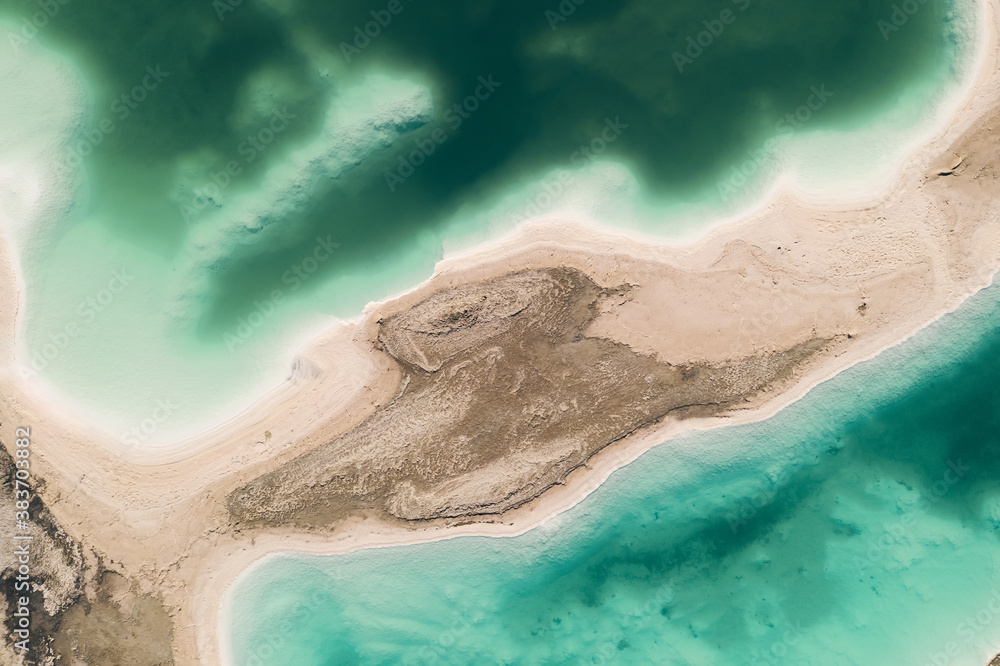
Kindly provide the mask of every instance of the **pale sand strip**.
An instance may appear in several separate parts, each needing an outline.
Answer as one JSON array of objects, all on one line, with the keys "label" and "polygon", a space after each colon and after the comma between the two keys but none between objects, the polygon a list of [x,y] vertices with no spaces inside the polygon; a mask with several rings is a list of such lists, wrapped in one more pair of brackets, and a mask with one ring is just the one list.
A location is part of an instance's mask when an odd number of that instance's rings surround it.
[{"label": "pale sand strip", "polygon": [[[912,155],[889,190],[866,206],[810,205],[783,191],[744,220],[715,228],[694,246],[669,247],[558,221],[529,225],[491,246],[442,261],[432,279],[392,302],[370,307],[362,321],[330,331],[301,352],[300,372],[241,416],[152,459],[115,455],[116,442],[88,424],[67,421],[10,371],[20,291],[6,248],[1,248],[0,349],[7,369],[0,377],[0,419],[6,430],[28,424],[35,430],[34,470],[47,482],[44,499],[70,534],[109,554],[122,569],[162,593],[175,614],[177,663],[219,663],[219,610],[225,590],[242,571],[268,553],[287,551],[334,553],[365,547],[432,540],[467,534],[518,535],[578,502],[622,465],[682,430],[765,419],[828,377],[912,335],[988,283],[1000,263],[1000,225],[989,207],[1000,189],[991,177],[969,171],[945,178],[928,178],[927,173],[952,167],[950,148],[965,132],[987,129],[1000,99],[1000,72],[997,68],[997,0],[990,0],[982,67],[967,101],[942,133]],[[399,378],[388,358],[371,350],[370,333],[377,318],[413,305],[433,291],[529,266],[575,265],[603,284],[638,283],[636,298],[599,319],[592,330],[669,360],[699,358],[712,360],[784,345],[814,328],[854,330],[856,341],[842,353],[813,366],[795,387],[761,407],[724,419],[664,423],[602,452],[565,485],[493,524],[409,529],[369,522],[347,526],[330,535],[277,530],[255,535],[253,541],[219,525],[226,493],[254,476],[354,426],[395,395]],[[732,293],[728,275],[698,281],[697,291],[659,274],[672,265],[688,276],[704,275],[728,260],[735,269],[753,258],[773,274],[792,278],[770,293],[758,290],[753,269],[746,274],[747,292]],[[969,163],[978,151],[994,151],[988,129],[964,149]],[[864,318],[855,312],[860,298],[871,304]],[[812,292],[812,284],[830,284],[829,290]],[[678,302],[685,303],[684,317],[677,317]],[[732,336],[731,317],[742,323]]]}]

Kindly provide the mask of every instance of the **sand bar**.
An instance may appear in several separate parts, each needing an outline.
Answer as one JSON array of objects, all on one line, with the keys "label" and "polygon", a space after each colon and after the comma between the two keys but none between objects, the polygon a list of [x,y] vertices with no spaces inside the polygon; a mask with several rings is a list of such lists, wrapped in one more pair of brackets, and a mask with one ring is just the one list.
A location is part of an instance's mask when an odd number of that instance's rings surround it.
[{"label": "sand bar", "polygon": [[[331,553],[472,534],[515,535],[576,504],[619,467],[681,431],[765,419],[829,377],[909,337],[990,283],[1000,264],[1000,215],[992,207],[999,194],[1000,144],[992,128],[1000,119],[1000,71],[997,48],[998,1],[988,3],[979,69],[959,112],[908,159],[888,189],[861,203],[810,202],[780,186],[758,210],[714,228],[695,243],[679,246],[593,228],[567,220],[536,220],[493,243],[441,261],[432,278],[402,296],[367,308],[362,319],[329,330],[298,352],[289,379],[232,420],[161,451],[122,451],[116,440],[92,425],[66,418],[14,368],[14,337],[23,296],[9,244],[0,247],[0,356],[0,418],[7,438],[17,425],[33,428],[34,474],[46,484],[38,491],[54,521],[110,573],[88,583],[85,594],[107,597],[119,608],[147,595],[163,599],[175,663],[219,663],[220,612],[225,591],[242,572],[268,554],[285,551]],[[582,463],[560,468],[561,450],[537,457],[532,468],[498,475],[496,466],[462,467],[437,488],[404,494],[398,487],[371,485],[359,509],[319,521],[286,512],[256,523],[234,519],[232,497],[269,474],[292,473],[296,458],[332,446],[415,395],[411,382],[424,382],[432,398],[436,369],[502,334],[477,324],[438,360],[428,357],[426,345],[414,337],[412,352],[399,338],[385,339],[389,321],[416,311],[436,293],[479,294],[493,300],[503,277],[516,273],[539,275],[552,268],[574,270],[594,284],[579,336],[613,346],[627,363],[639,358],[650,367],[730,368],[819,341],[781,373],[764,374],[707,412],[652,414],[648,422],[603,446],[579,452]],[[506,483],[513,494],[527,475],[549,481],[523,492],[518,502],[489,504]],[[387,461],[371,455],[371,484],[393,482],[380,471]],[[395,330],[417,331],[425,320],[417,319]],[[259,504],[263,516],[277,500],[268,495]]]}]

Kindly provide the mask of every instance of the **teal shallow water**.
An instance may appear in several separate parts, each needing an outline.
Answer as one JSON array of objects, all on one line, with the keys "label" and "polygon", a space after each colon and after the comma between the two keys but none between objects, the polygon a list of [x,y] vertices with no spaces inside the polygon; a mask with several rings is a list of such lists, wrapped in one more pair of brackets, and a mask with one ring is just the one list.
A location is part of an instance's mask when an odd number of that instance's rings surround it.
[{"label": "teal shallow water", "polygon": [[[558,210],[559,194],[530,185],[556,167],[583,191],[600,182],[599,166],[623,164],[635,182],[610,179],[609,211],[664,206],[637,227],[666,236],[735,210],[761,192],[787,163],[759,151],[772,136],[794,144],[825,135],[840,151],[819,151],[818,163],[861,165],[899,158],[905,133],[919,128],[947,85],[962,78],[969,33],[953,2],[755,0],[658,3],[647,0],[541,4],[524,0],[483,0],[473,3],[409,2],[348,62],[343,49],[389,2],[241,2],[222,14],[207,0],[112,4],[73,0],[59,6],[33,40],[68,55],[84,80],[91,107],[59,162],[86,180],[70,205],[25,255],[28,357],[43,353],[71,324],[80,332],[36,368],[79,403],[123,429],[144,423],[162,400],[178,406],[170,421],[141,432],[140,441],[194,425],[263,376],[280,378],[287,362],[275,352],[315,313],[354,316],[366,302],[403,289],[428,275],[446,239],[463,234],[489,236],[540,210]],[[279,557],[270,560],[234,590],[231,639],[238,664],[491,664],[662,663],[979,664],[1000,644],[997,543],[1000,515],[997,375],[1000,315],[994,288],[915,340],[816,389],[806,399],[766,423],[687,437],[647,453],[572,511],[517,539],[471,538],[329,558]],[[18,28],[41,6],[33,0],[0,0],[0,16]],[[262,322],[247,339],[229,343],[256,311]],[[373,73],[395,80],[372,104]],[[320,262],[316,251],[325,237],[340,245]],[[426,98],[407,97],[407,81],[427,88]],[[277,289],[285,299],[279,308],[260,307]],[[483,77],[501,84],[472,99]],[[851,135],[872,141],[854,154]],[[744,183],[733,175],[751,159]],[[389,187],[386,172],[406,178]]]},{"label": "teal shallow water", "polygon": [[237,584],[230,599],[234,663],[259,665],[428,664],[719,664],[916,665],[985,664],[1000,648],[1000,388],[1000,287],[992,287],[911,340],[820,385],[799,402],[765,422],[686,436],[654,449],[614,475],[584,502],[546,525],[515,538],[464,537],[438,543],[364,551],[332,557],[281,556],[268,559]]},{"label": "teal shallow water", "polygon": [[[900,15],[893,0],[851,0],[822,4],[769,0],[656,3],[648,0],[551,4],[490,0],[471,5],[429,1],[401,2],[389,21],[383,7],[358,1],[229,3],[181,0],[170,3],[58,3],[58,9],[24,48],[42,43],[70,56],[90,96],[90,108],[58,162],[86,179],[74,199],[24,260],[27,293],[26,361],[86,410],[122,430],[144,420],[162,399],[181,406],[155,437],[197,425],[224,406],[285,375],[287,361],[276,353],[318,326],[316,315],[356,316],[367,302],[405,289],[429,275],[449,238],[487,238],[540,211],[590,212],[603,221],[670,237],[738,209],[761,193],[782,169],[804,170],[833,187],[846,174],[899,159],[908,134],[920,129],[948,86],[964,77],[970,43],[968,2],[913,0]],[[99,312],[80,304],[100,297],[115,270],[136,276],[124,293]],[[10,36],[40,9],[35,0],[0,0],[0,17],[13,22]],[[828,143],[811,145],[812,167],[781,160],[779,151],[822,136]],[[368,107],[373,73],[391,77],[400,89]],[[69,323],[81,330],[69,346],[46,355]],[[428,96],[416,101],[400,97],[407,81],[425,88]],[[315,263],[318,238],[338,244],[336,252]],[[538,182],[554,169],[565,169],[561,179]],[[284,298],[277,309],[267,304],[277,289]],[[582,205],[600,193],[603,205]],[[352,112],[365,121],[351,130]]]}]

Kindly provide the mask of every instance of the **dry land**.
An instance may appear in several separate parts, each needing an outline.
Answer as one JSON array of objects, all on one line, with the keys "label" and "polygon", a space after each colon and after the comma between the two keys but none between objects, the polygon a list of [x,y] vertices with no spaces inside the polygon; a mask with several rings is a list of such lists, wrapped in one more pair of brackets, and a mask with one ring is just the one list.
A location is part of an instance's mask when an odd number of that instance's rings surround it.
[{"label": "dry land", "polygon": [[[289,378],[244,414],[166,450],[122,452],[113,436],[64,416],[16,371],[13,345],[22,295],[7,247],[0,247],[0,425],[0,504],[13,505],[14,428],[30,426],[33,499],[28,532],[33,537],[31,646],[36,663],[157,664],[219,664],[220,611],[225,590],[243,570],[268,553],[290,550],[326,553],[475,533],[518,534],[579,501],[618,467],[681,431],[766,418],[826,378],[907,338],[989,283],[1000,265],[1000,181],[1000,97],[995,2],[989,2],[987,45],[979,76],[960,112],[905,163],[890,188],[869,201],[841,205],[807,202],[784,190],[741,220],[716,228],[693,245],[677,246],[600,231],[564,219],[531,223],[487,248],[441,262],[432,278],[404,296],[369,307],[361,319],[330,331],[299,351]],[[0,606],[0,620],[15,629],[17,599],[11,592]],[[21,664],[10,638],[0,646],[0,663]]]}]

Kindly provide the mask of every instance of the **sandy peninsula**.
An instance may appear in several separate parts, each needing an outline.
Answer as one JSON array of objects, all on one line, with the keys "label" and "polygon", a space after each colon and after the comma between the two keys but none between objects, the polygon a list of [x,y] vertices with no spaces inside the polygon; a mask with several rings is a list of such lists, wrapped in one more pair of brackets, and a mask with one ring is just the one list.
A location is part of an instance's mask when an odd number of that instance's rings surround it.
[{"label": "sandy peninsula", "polygon": [[[297,353],[288,378],[244,413],[208,431],[157,451],[123,451],[114,436],[60,414],[37,386],[16,372],[14,341],[23,296],[10,243],[0,244],[0,418],[3,445],[13,455],[15,427],[30,427],[38,583],[45,600],[34,608],[41,663],[209,664],[222,664],[224,592],[242,572],[268,554],[284,551],[330,553],[473,534],[518,535],[580,501],[616,469],[681,432],[767,418],[820,382],[912,335],[990,283],[1000,265],[1000,134],[999,0],[983,3],[983,40],[976,73],[958,112],[906,160],[889,188],[860,203],[810,202],[780,184],[760,208],[715,228],[691,245],[675,245],[610,232],[566,220],[533,220],[488,246],[445,258],[428,281],[398,298],[369,306],[362,317],[326,332]],[[21,663],[9,643],[0,647],[2,663]],[[0,455],[6,480],[14,459]]]}]

